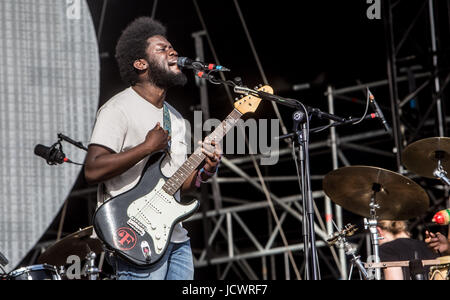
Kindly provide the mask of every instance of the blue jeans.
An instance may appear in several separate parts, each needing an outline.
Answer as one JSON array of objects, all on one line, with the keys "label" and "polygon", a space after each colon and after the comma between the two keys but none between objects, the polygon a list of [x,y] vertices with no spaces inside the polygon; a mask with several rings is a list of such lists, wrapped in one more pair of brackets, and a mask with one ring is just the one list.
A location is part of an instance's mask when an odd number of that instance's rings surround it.
[{"label": "blue jeans", "polygon": [[116,274],[118,280],[193,280],[194,270],[192,252],[189,239],[188,241],[181,243],[170,243],[167,250],[161,260],[147,269],[139,268],[132,264],[116,256],[113,256],[108,259]]}]

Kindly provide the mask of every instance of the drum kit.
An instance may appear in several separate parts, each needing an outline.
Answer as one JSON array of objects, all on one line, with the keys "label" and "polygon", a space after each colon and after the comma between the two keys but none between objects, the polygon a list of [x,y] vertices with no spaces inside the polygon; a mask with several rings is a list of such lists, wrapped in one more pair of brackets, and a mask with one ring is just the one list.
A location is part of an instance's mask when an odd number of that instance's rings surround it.
[{"label": "drum kit", "polygon": [[[37,262],[39,264],[20,268],[11,272],[2,278],[5,280],[60,280],[77,279],[88,280],[109,279],[109,277],[104,275],[96,266],[96,259],[99,255],[103,257],[104,250],[101,242],[97,238],[93,238],[93,227],[91,226],[71,234],[57,242],[40,255]],[[71,268],[76,262],[80,264],[79,268]],[[81,268],[81,261],[85,261],[84,268]],[[98,265],[102,265],[101,261]]]},{"label": "drum kit", "polygon": [[[350,166],[337,169],[327,174],[323,181],[323,190],[332,201],[347,210],[360,216],[364,217],[364,227],[370,231],[372,252],[375,259],[373,263],[362,264],[359,257],[355,255],[355,249],[350,248],[347,239],[351,225],[336,233],[328,241],[328,245],[340,244],[352,258],[352,266],[358,267],[362,278],[381,280],[381,268],[397,266],[408,266],[408,262],[380,262],[379,253],[379,237],[377,227],[377,220],[406,220],[425,215],[429,206],[429,197],[422,187],[412,180],[400,174],[377,167],[367,166]],[[450,169],[450,138],[434,137],[417,141],[409,145],[402,153],[402,163],[410,171],[420,176],[438,179],[450,186],[450,181],[447,177],[446,170]],[[449,281],[448,269],[450,262],[449,257],[442,257],[438,260],[424,261],[424,265],[431,265],[430,279],[442,278]],[[372,279],[367,272],[366,268],[375,269],[375,274]],[[354,228],[350,231],[353,235]]]}]

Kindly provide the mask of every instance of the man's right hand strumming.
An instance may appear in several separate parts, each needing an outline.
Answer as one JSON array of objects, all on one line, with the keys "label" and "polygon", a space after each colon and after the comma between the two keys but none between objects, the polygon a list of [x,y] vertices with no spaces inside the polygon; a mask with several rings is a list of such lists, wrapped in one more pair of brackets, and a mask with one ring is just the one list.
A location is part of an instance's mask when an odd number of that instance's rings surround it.
[{"label": "man's right hand strumming", "polygon": [[116,153],[102,146],[93,144],[89,146],[85,166],[85,175],[86,181],[90,184],[99,183],[119,175],[126,171],[148,155],[167,148],[170,137],[167,130],[163,129],[158,122],[154,128],[148,132],[144,142],[137,146],[126,151]]},{"label": "man's right hand strumming", "polygon": [[144,143],[149,152],[148,154],[150,154],[167,148],[171,137],[169,136],[168,131],[163,129],[160,124],[161,123],[157,122],[156,126],[151,130],[147,133]]}]

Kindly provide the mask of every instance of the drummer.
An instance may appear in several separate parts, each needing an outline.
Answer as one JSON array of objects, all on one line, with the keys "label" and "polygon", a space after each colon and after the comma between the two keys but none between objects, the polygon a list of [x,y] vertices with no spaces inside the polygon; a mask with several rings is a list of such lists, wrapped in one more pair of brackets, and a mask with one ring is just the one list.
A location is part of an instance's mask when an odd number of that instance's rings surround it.
[{"label": "drummer", "polygon": [[[407,229],[407,223],[404,221],[394,221],[382,220],[378,222],[377,228],[381,238],[379,252],[381,261],[385,262],[394,261],[410,261],[416,259],[427,260],[436,258],[437,254],[433,253],[427,246],[425,242],[413,239]],[[406,267],[393,267],[384,269],[384,280],[410,280],[410,270]],[[426,267],[426,273],[428,273],[428,269]]]}]

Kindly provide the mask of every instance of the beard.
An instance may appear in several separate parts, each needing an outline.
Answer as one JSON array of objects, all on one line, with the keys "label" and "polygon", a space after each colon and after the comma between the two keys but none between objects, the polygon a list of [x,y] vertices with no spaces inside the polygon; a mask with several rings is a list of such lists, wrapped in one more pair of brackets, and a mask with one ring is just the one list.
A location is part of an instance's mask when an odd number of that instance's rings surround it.
[{"label": "beard", "polygon": [[150,82],[158,87],[166,89],[176,86],[184,86],[187,82],[187,78],[185,74],[181,72],[179,73],[175,73],[168,70],[159,65],[155,60],[147,59],[149,66],[148,79]]}]

